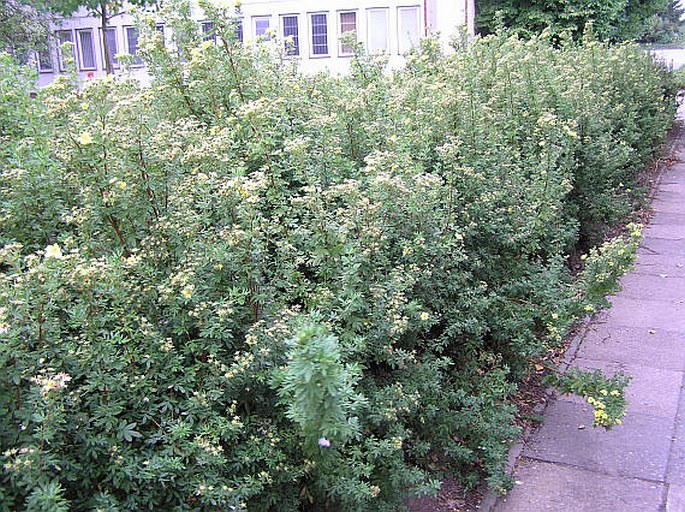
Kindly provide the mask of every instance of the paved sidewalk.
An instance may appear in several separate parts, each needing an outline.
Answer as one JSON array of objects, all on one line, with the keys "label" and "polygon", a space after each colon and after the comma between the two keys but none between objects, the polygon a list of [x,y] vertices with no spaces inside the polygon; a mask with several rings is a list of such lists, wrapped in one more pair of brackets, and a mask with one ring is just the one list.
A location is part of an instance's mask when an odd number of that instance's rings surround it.
[{"label": "paved sidewalk", "polygon": [[[545,409],[543,426],[525,443],[514,473],[515,487],[507,496],[498,500],[494,507],[495,512],[610,512],[685,511],[685,392],[683,388],[685,372],[685,162],[679,162],[663,174],[653,204],[655,213],[638,254],[636,271],[624,277],[622,291],[610,300],[614,307],[601,313],[584,334],[572,365],[588,369],[598,368],[611,372],[622,370],[634,377],[627,390],[628,414],[622,425],[608,432],[592,428],[592,408],[578,398],[565,396],[557,398]],[[685,160],[685,134],[675,149],[678,160]]]}]

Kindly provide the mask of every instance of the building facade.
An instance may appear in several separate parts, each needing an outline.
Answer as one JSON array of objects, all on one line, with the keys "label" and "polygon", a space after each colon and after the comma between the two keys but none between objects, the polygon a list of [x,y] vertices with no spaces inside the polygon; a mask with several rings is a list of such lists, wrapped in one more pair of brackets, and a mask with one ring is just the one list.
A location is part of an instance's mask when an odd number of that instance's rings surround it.
[{"label": "building facade", "polygon": [[[340,40],[342,35],[353,30],[369,52],[384,52],[388,57],[390,66],[401,65],[405,53],[419,43],[420,38],[436,32],[446,48],[451,37],[464,27],[472,36],[474,32],[474,0],[331,0],[324,2],[320,0],[242,0],[240,7],[240,17],[237,33],[243,44],[250,44],[261,36],[275,36],[280,40],[290,40],[287,53],[299,61],[303,72],[329,71],[333,73],[345,73],[349,67],[351,49]],[[60,48],[61,43],[69,42],[73,43],[73,55],[80,78],[85,80],[106,75],[103,37],[107,39],[111,54],[131,54],[135,60],[131,72],[143,81],[147,79],[144,63],[137,57],[138,35],[131,15],[124,13],[112,17],[104,33],[99,18],[91,17],[83,8],[72,17],[56,20],[48,51],[42,52],[36,59],[39,75],[39,86],[46,86],[65,70],[65,59]],[[202,32],[212,38],[212,27],[200,8],[193,7],[193,16]],[[114,73],[119,72],[121,68],[115,57],[113,63]],[[164,33],[166,29],[161,19],[157,28]]]}]

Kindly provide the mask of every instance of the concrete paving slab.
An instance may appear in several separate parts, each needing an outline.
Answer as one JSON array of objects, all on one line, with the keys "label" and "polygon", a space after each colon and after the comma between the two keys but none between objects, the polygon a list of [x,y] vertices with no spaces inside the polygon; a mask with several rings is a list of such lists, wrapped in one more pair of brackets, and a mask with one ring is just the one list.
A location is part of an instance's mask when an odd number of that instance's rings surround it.
[{"label": "concrete paving slab", "polygon": [[586,333],[576,356],[583,359],[630,365],[642,365],[676,371],[685,371],[685,334],[658,328],[653,330],[637,327],[618,327],[604,323],[595,323]]},{"label": "concrete paving slab", "polygon": [[659,418],[641,414],[633,414],[625,418],[622,425],[610,431],[592,428],[592,414],[590,410],[575,402],[560,400],[553,403],[546,409],[544,424],[522,452],[525,457],[542,461],[569,465],[614,476],[637,478],[658,482],[665,480],[672,437],[672,419]]},{"label": "concrete paving slab", "polygon": [[680,485],[685,487],[685,433],[679,428],[674,437],[673,445],[666,478],[667,482]]},{"label": "concrete paving slab", "polygon": [[665,181],[662,180],[656,193],[656,197],[661,197],[662,194],[666,196],[672,196],[676,195],[685,196],[685,182],[675,175],[674,177]]},{"label": "concrete paving slab", "polygon": [[675,419],[675,427],[671,452],[667,474],[667,482],[678,485],[685,486],[685,395],[681,395],[678,413]]},{"label": "concrete paving slab", "polygon": [[685,240],[673,240],[648,236],[645,236],[637,255],[646,254],[669,255],[682,257],[685,253]]},{"label": "concrete paving slab", "polygon": [[672,420],[678,412],[683,372],[634,364],[630,365],[578,358],[571,365],[580,369],[587,370],[601,369],[607,376],[622,372],[633,377],[626,391],[626,397],[628,401],[627,415],[640,414]]},{"label": "concrete paving slab", "polygon": [[652,201],[651,207],[655,210],[660,212],[671,213],[680,213],[683,211],[683,207],[679,202],[683,200],[671,200],[667,201],[656,198]]},{"label": "concrete paving slab", "polygon": [[685,277],[680,277],[670,276],[664,273],[659,275],[631,273],[624,276],[621,281],[622,289],[620,293],[621,297],[650,300],[663,300],[672,302],[679,300],[685,300]]},{"label": "concrete paving slab", "polygon": [[644,230],[644,235],[647,237],[661,238],[671,240],[685,240],[685,225],[679,224],[661,224],[657,225],[651,225]]},{"label": "concrete paving slab", "polygon": [[[685,196],[685,185],[680,183],[663,183],[659,186],[659,190],[655,194],[655,201],[659,203],[663,203],[676,205],[680,204]],[[653,205],[654,210],[661,210]]]},{"label": "concrete paving slab", "polygon": [[660,185],[675,183],[685,182],[685,146],[681,146],[679,149],[679,155],[676,157],[680,158],[680,162],[676,163],[662,174],[661,177]]},{"label": "concrete paving slab", "polygon": [[615,326],[634,327],[640,327],[649,329],[664,328],[674,331],[685,331],[685,303],[678,300],[669,301],[657,300],[646,300],[623,297],[619,295],[609,299],[613,306],[606,312],[606,322],[612,322]]},{"label": "concrete paving slab", "polygon": [[650,220],[650,225],[674,225],[678,226],[681,225],[685,225],[685,214],[681,213],[667,212],[656,211]]},{"label": "concrete paving slab", "polygon": [[679,255],[671,255],[671,257],[666,258],[661,255],[649,254],[645,252],[640,252],[636,261],[636,273],[646,275],[666,275],[670,277],[685,277],[685,254]]},{"label": "concrete paving slab", "polygon": [[668,487],[667,499],[665,508],[666,512],[681,512],[685,511],[685,486],[680,485],[670,484]]},{"label": "concrete paving slab", "polygon": [[514,488],[495,508],[495,512],[620,512],[657,512],[662,502],[665,491],[663,484],[636,479],[608,476],[577,468],[524,459],[517,469],[516,479],[518,483]]},{"label": "concrete paving slab", "polygon": [[[680,164],[676,170],[669,171],[663,174],[660,181],[659,188],[662,186],[685,183],[685,164]],[[685,158],[685,151],[682,156]]]},{"label": "concrete paving slab", "polygon": [[682,206],[680,203],[682,199],[663,199],[657,197],[652,201],[651,206],[654,210],[669,213],[681,213],[683,210]]}]

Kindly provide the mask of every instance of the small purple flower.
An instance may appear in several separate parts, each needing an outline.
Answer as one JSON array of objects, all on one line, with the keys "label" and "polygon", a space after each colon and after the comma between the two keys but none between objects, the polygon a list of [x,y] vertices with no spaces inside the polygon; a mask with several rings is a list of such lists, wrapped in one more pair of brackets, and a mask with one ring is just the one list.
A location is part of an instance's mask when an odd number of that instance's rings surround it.
[{"label": "small purple flower", "polygon": [[326,438],[325,437],[321,437],[318,441],[318,445],[323,448],[329,448],[331,445],[330,441]]}]

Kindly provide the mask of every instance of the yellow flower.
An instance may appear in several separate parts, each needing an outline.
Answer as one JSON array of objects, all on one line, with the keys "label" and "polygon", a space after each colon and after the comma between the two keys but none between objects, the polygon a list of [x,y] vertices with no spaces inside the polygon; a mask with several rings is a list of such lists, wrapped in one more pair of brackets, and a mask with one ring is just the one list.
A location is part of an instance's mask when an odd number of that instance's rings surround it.
[{"label": "yellow flower", "polygon": [[58,244],[51,244],[53,245],[48,245],[45,249],[45,258],[50,258],[61,259],[63,256],[60,248]]},{"label": "yellow flower", "polygon": [[559,317],[558,313],[552,313],[552,319],[557,320]]},{"label": "yellow flower", "polygon": [[88,132],[84,132],[83,131],[77,139],[77,140],[80,144],[85,145],[93,144],[94,142],[92,135]]},{"label": "yellow flower", "polygon": [[430,317],[429,313],[425,312],[422,312],[420,315],[420,319],[423,321],[427,321]]}]

